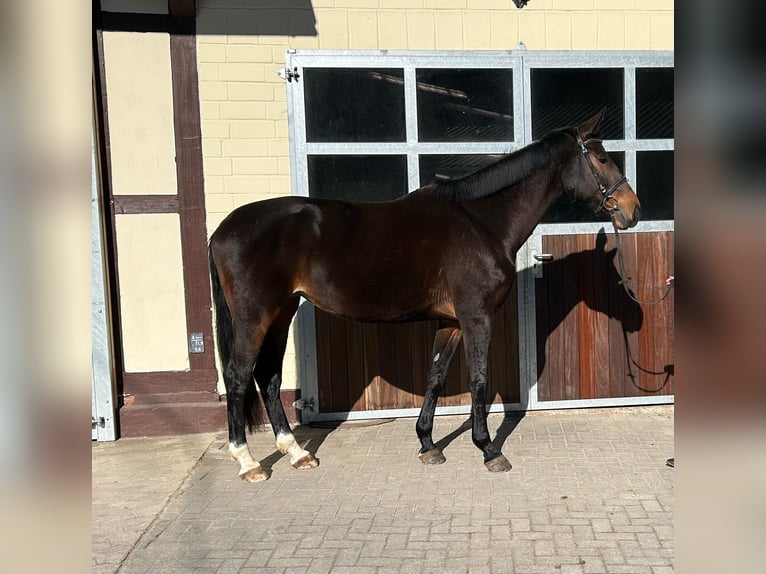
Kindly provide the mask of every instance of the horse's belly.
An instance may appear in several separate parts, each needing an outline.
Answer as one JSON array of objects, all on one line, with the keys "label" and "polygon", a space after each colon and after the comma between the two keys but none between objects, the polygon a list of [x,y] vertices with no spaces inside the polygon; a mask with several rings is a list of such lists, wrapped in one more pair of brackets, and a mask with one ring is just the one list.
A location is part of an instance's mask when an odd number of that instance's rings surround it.
[{"label": "horse's belly", "polygon": [[428,318],[428,312],[424,306],[390,299],[380,300],[372,298],[360,299],[353,299],[341,296],[335,297],[318,296],[311,293],[304,293],[305,297],[313,304],[320,309],[331,314],[347,318],[363,321],[398,322]]},{"label": "horse's belly", "polygon": [[[412,284],[405,285],[404,281],[365,281],[360,277],[349,276],[342,281],[335,280],[325,282],[321,285],[311,282],[296,289],[317,307],[331,314],[363,321],[397,322],[438,317],[434,313],[434,303],[429,297],[427,291],[414,288]],[[444,308],[440,312],[448,311]]]}]

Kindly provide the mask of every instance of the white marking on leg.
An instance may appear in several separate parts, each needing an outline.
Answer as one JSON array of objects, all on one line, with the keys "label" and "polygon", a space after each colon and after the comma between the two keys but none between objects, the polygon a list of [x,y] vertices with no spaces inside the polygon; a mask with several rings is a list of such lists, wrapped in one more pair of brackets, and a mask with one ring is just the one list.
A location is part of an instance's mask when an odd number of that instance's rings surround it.
[{"label": "white marking on leg", "polygon": [[292,433],[284,433],[280,432],[276,438],[276,445],[278,449],[281,452],[285,454],[289,454],[291,458],[290,460],[291,464],[295,464],[299,460],[310,454],[310,453],[299,446]]},{"label": "white marking on leg", "polygon": [[229,452],[232,458],[240,464],[240,468],[239,475],[241,476],[253,469],[261,466],[251,455],[247,444],[237,446],[232,443],[229,443]]}]

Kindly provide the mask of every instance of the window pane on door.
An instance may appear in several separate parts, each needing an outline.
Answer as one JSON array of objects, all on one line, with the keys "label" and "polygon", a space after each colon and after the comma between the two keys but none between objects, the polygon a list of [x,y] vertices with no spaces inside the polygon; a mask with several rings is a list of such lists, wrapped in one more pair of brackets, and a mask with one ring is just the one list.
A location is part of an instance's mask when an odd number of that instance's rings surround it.
[{"label": "window pane on door", "polygon": [[402,142],[406,140],[404,101],[404,75],[402,69],[348,69],[304,68],[304,87],[307,142]]},{"label": "window pane on door", "polygon": [[[586,204],[580,202],[574,203],[568,198],[563,196],[546,212],[541,221],[543,223],[573,223],[588,222],[607,221],[608,217],[605,213],[595,214],[593,208]],[[625,156],[624,152],[608,152],[611,158],[618,168],[624,175]],[[595,187],[595,180],[593,183]]]},{"label": "window pane on door", "polygon": [[501,154],[493,154],[489,155],[475,154],[443,155],[431,154],[419,155],[420,185],[423,186],[433,182],[455,179],[471,174],[505,157]]},{"label": "window pane on door", "polygon": [[674,153],[671,149],[667,151],[651,151],[637,152],[636,163],[638,186],[636,190],[641,204],[641,220],[674,220]]},{"label": "window pane on door", "polygon": [[535,140],[540,138],[552,130],[575,125],[590,118],[606,106],[606,115],[598,135],[604,139],[624,139],[624,69],[606,69],[531,69],[531,91],[532,135]]},{"label": "window pane on door", "polygon": [[455,142],[514,141],[513,102],[513,71],[509,69],[420,69],[416,71],[417,83],[418,139],[423,142]]},{"label": "window pane on door", "polygon": [[331,198],[355,201],[382,201],[395,199],[407,194],[407,167],[406,156],[399,155],[369,156],[319,155],[308,155],[309,192],[311,197]]},{"label": "window pane on door", "polygon": [[636,134],[638,139],[674,139],[674,68],[636,68]]}]

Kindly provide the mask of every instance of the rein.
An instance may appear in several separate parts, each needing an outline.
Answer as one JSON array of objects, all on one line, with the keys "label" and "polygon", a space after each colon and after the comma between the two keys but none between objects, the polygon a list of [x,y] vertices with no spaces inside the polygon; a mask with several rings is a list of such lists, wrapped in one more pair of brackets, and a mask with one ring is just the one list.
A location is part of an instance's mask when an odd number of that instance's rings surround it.
[{"label": "rein", "polygon": [[[619,267],[619,274],[621,279],[619,283],[623,288],[628,296],[634,301],[640,304],[656,305],[663,301],[670,293],[674,286],[674,278],[670,277],[666,282],[666,286],[663,293],[658,299],[649,301],[639,299],[633,295],[629,287],[631,278],[626,275],[621,244],[618,230],[613,219],[612,221],[616,242]],[[636,290],[641,289],[655,291],[662,291],[662,287],[636,286]]]}]

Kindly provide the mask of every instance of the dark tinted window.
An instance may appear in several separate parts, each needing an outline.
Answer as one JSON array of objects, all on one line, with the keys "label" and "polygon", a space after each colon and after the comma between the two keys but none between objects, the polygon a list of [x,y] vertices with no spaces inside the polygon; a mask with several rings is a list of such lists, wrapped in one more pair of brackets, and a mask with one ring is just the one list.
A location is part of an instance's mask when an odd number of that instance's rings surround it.
[{"label": "dark tinted window", "polygon": [[473,173],[505,156],[501,155],[488,155],[472,154],[450,155],[429,155],[419,155],[420,183],[421,187],[434,181],[441,180],[455,179]]},{"label": "dark tinted window", "polygon": [[624,73],[622,69],[532,69],[531,74],[532,137],[537,140],[554,129],[576,125],[581,122],[588,119],[605,107],[607,111],[599,136],[605,139],[624,139]]},{"label": "dark tinted window", "polygon": [[332,69],[310,68],[304,70],[304,83],[307,142],[402,142],[406,140],[404,101],[404,78],[402,69]]},{"label": "dark tinted window", "polygon": [[394,199],[407,194],[407,171],[406,156],[342,156],[308,155],[309,191],[311,197],[332,198],[357,201],[381,201]]},{"label": "dark tinted window", "polygon": [[674,70],[670,68],[637,68],[636,73],[636,134],[638,139],[670,139],[674,137]]},{"label": "dark tinted window", "polygon": [[641,205],[641,220],[674,220],[674,151],[639,151],[636,158],[637,180],[637,192]]},{"label": "dark tinted window", "polygon": [[513,72],[509,69],[421,69],[416,72],[417,78],[418,138],[424,142],[459,141],[466,142],[489,141],[514,141],[513,104]]},{"label": "dark tinted window", "polygon": [[[548,210],[540,222],[545,223],[575,223],[584,222],[607,221],[608,217],[603,212],[597,215],[591,206],[580,202],[573,202],[569,199],[562,196],[553,207]],[[609,152],[609,155],[622,174],[624,172],[625,155],[624,152]]]}]

